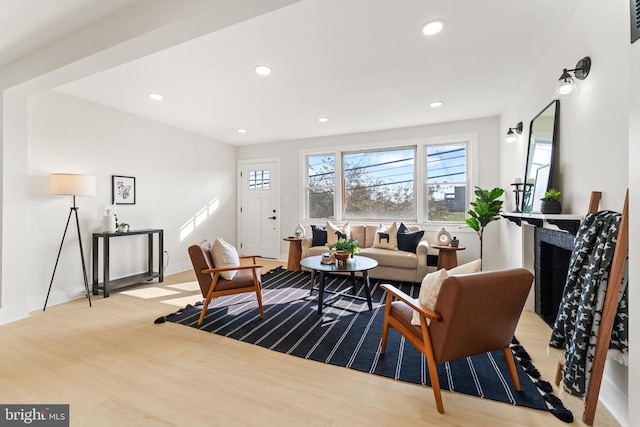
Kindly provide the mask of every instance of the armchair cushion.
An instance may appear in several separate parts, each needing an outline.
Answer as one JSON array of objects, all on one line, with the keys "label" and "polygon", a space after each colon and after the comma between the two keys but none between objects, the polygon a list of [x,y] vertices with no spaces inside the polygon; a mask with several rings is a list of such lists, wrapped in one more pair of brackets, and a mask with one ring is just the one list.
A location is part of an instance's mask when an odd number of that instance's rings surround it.
[{"label": "armchair cushion", "polygon": [[[447,277],[463,274],[469,274],[476,273],[481,271],[481,260],[480,259],[464,264],[449,270],[441,269],[426,275],[421,285],[418,299],[421,304],[434,311],[435,306],[442,284]],[[414,311],[411,323],[416,326],[420,326],[420,314]],[[427,319],[427,324],[430,324],[430,319]]]},{"label": "armchair cushion", "polygon": [[[217,238],[214,242],[211,248],[211,254],[215,268],[240,267],[240,262],[236,248],[221,238]],[[226,271],[220,272],[220,276],[224,279],[228,280],[232,280],[237,273],[237,270],[232,270],[230,271]]]}]

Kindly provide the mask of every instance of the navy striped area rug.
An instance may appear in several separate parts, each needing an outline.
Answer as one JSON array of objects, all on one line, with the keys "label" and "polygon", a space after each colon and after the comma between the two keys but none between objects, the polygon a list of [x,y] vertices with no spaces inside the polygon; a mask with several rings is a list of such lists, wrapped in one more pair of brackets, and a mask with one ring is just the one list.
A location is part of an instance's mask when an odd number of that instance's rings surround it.
[{"label": "navy striped area rug", "polygon": [[[264,320],[259,317],[255,295],[250,293],[218,298],[211,305],[201,326],[197,325],[202,302],[156,320],[173,322],[296,356],[428,386],[431,384],[424,356],[391,327],[385,354],[380,354],[380,347],[385,296],[377,280],[371,280],[373,310],[368,310],[367,303],[344,295],[325,296],[326,304],[321,315],[317,314],[318,291],[310,295],[310,274],[305,272],[291,272],[280,268],[263,275],[263,290]],[[547,396],[538,391],[538,387],[544,390],[544,381],[533,381],[523,368],[537,372],[528,360],[516,364],[522,391],[514,391],[502,350],[438,365],[438,372],[441,388],[484,398],[537,409],[549,410]],[[328,276],[327,289],[352,291],[349,279],[342,276]],[[418,285],[403,284],[399,287],[410,295],[418,295]],[[359,278],[356,287],[357,295],[364,296],[364,289]]]}]

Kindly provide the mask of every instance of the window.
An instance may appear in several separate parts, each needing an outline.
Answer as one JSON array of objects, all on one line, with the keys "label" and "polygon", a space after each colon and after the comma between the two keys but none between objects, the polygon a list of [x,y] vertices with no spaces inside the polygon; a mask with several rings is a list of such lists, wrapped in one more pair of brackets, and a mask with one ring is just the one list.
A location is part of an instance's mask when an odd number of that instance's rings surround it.
[{"label": "window", "polygon": [[425,204],[427,221],[441,221],[464,222],[467,203],[468,174],[467,169],[467,143],[455,143],[453,144],[431,145],[426,146],[426,167]]},{"label": "window", "polygon": [[371,219],[415,219],[414,196],[415,147],[389,150],[343,153],[344,195],[344,218]]},{"label": "window", "polygon": [[335,218],[334,210],[335,200],[334,194],[335,190],[335,159],[334,155],[328,154],[326,155],[317,155],[307,156],[307,187],[306,192],[308,212],[309,219],[322,218]]}]

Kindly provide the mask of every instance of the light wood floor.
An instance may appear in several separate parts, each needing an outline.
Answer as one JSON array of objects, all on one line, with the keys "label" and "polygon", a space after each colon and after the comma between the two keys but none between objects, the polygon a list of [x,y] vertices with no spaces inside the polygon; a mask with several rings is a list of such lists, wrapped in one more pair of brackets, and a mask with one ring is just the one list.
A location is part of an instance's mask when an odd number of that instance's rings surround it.
[{"label": "light wood floor", "polygon": [[[431,388],[419,386],[277,353],[255,346],[171,323],[153,324],[154,319],[201,299],[191,271],[167,277],[163,284],[148,284],[112,293],[110,298],[94,297],[92,309],[85,300],[78,300],[32,313],[30,318],[0,327],[0,403],[70,403],[71,426],[355,426],[567,426],[549,413],[444,391],[445,415],[437,414]],[[550,330],[534,313],[524,312],[516,334],[545,379],[552,382],[555,372],[555,361],[545,355]],[[562,401],[574,412],[574,426],[583,426],[581,403],[565,396]],[[618,426],[604,408],[599,407],[595,422],[597,426]]]}]

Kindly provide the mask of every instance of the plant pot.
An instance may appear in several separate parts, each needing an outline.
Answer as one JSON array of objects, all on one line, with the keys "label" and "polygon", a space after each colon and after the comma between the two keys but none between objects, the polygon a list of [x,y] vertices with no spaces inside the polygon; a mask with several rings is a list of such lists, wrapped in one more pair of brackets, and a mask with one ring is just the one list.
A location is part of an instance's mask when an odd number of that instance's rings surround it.
[{"label": "plant pot", "polygon": [[334,253],[334,257],[338,260],[339,265],[340,263],[344,264],[348,260],[351,255],[351,253],[347,251],[337,251]]},{"label": "plant pot", "polygon": [[561,202],[559,201],[541,201],[541,207],[540,205],[541,213],[546,214],[560,214],[561,212]]}]

